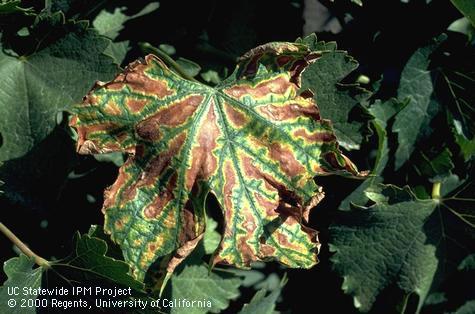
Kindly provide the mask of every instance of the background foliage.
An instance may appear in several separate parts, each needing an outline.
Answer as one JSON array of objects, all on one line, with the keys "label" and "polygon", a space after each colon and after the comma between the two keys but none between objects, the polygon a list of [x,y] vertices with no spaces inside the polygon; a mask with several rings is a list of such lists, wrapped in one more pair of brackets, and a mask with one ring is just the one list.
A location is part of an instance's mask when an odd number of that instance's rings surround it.
[{"label": "background foliage", "polygon": [[[96,80],[109,80],[126,64],[158,48],[182,65],[188,75],[213,86],[230,74],[238,56],[257,45],[272,41],[291,41],[315,31],[320,42],[310,38],[305,43],[326,51],[303,75],[303,88],[312,87],[323,117],[333,121],[341,146],[360,169],[370,169],[372,175],[365,181],[338,177],[320,177],[315,180],[326,190],[326,197],[310,216],[310,226],[320,231],[320,240],[323,244],[319,265],[310,270],[286,269],[274,263],[258,264],[250,272],[217,266],[211,274],[203,263],[218,244],[220,225],[213,220],[199,251],[192,255],[172,278],[164,293],[175,298],[201,298],[204,292],[216,299],[212,312],[271,313],[275,311],[305,313],[308,309],[331,308],[336,312],[413,313],[473,313],[475,305],[473,284],[474,260],[473,162],[475,151],[474,99],[475,73],[474,9],[471,1],[396,1],[253,1],[243,0],[230,3],[217,1],[186,2],[182,1],[96,1],[52,0],[46,1],[1,1],[0,8],[1,49],[0,54],[0,178],[5,183],[2,188],[0,219],[40,255],[52,261],[52,271],[47,272],[22,255],[4,237],[0,239],[2,261],[6,261],[0,291],[0,313],[4,310],[7,285],[55,286],[76,282],[87,285],[133,287],[135,298],[151,298],[146,287],[131,277],[119,251],[102,232],[102,192],[115,178],[124,156],[117,154],[105,156],[77,156],[74,150],[74,134],[69,128],[67,110],[82,98]],[[213,199],[208,199],[208,209],[218,206]]]}]

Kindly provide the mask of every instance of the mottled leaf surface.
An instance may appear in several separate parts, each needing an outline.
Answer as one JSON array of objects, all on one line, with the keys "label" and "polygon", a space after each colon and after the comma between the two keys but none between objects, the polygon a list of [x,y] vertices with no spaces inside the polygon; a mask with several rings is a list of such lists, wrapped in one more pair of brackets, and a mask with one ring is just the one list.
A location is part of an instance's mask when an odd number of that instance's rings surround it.
[{"label": "mottled leaf surface", "polygon": [[317,52],[311,52],[305,44],[271,43],[254,49],[243,56],[234,73],[215,88],[183,79],[166,67],[158,57],[149,54],[144,61],[136,61],[110,83],[99,83],[86,97],[83,104],[77,107],[71,125],[79,131],[78,151],[85,154],[124,151],[132,154],[120,170],[116,182],[106,191],[103,209],[105,216],[105,229],[122,248],[126,259],[132,266],[137,278],[142,278],[150,265],[159,257],[168,256],[168,272],[172,271],[180,261],[190,253],[200,240],[205,229],[204,201],[209,191],[215,196],[223,211],[224,219],[224,232],[213,261],[246,268],[255,260],[276,260],[290,267],[310,267],[317,263],[316,253],[318,248],[317,233],[300,223],[308,219],[309,210],[324,196],[312,179],[317,174],[356,173],[355,166],[340,152],[330,121],[320,119],[319,111],[310,95],[298,95],[301,73],[321,55]]}]

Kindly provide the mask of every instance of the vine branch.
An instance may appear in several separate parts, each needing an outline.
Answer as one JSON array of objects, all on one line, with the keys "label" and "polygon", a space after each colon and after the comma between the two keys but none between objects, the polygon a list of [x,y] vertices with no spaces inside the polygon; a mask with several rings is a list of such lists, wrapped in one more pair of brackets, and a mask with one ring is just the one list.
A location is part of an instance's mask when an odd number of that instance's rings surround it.
[{"label": "vine branch", "polygon": [[18,247],[21,252],[27,256],[33,259],[38,266],[49,268],[50,266],[50,262],[36,254],[23,242],[8,228],[2,223],[0,221],[0,232],[4,234],[14,245]]},{"label": "vine branch", "polygon": [[196,79],[187,74],[185,70],[174,60],[167,54],[162,50],[153,46],[146,42],[140,42],[139,45],[143,51],[147,52],[147,51],[151,52],[155,54],[165,61],[165,63],[171,67],[181,76],[185,79],[190,80],[188,81],[198,82]]}]

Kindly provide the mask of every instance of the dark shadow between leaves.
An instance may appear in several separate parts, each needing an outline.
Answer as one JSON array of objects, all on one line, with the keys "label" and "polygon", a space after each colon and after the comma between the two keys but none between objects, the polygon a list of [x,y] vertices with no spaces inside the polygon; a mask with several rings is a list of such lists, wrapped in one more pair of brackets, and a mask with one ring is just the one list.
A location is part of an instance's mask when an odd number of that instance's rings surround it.
[{"label": "dark shadow between leaves", "polygon": [[0,178],[6,183],[3,189],[5,193],[4,195],[11,203],[34,209],[42,209],[46,208],[58,199],[68,174],[77,162],[77,156],[75,152],[73,141],[63,126],[56,126],[52,133],[23,157],[6,161],[0,167]]}]

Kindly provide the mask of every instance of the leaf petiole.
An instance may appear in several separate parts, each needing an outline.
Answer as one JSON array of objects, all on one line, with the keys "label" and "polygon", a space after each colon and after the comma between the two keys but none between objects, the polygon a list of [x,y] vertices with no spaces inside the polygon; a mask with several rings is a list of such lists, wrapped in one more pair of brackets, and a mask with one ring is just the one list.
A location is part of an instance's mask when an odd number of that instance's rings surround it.
[{"label": "leaf petiole", "polygon": [[2,223],[0,221],[0,232],[4,234],[10,241],[20,249],[20,251],[29,257],[33,259],[34,259],[35,263],[40,266],[46,268],[50,268],[51,266],[50,262],[36,254],[9,229]]},{"label": "leaf petiole", "polygon": [[441,196],[440,193],[441,186],[441,182],[434,182],[433,186],[432,187],[432,193],[431,195],[432,199],[436,200],[440,200]]}]

